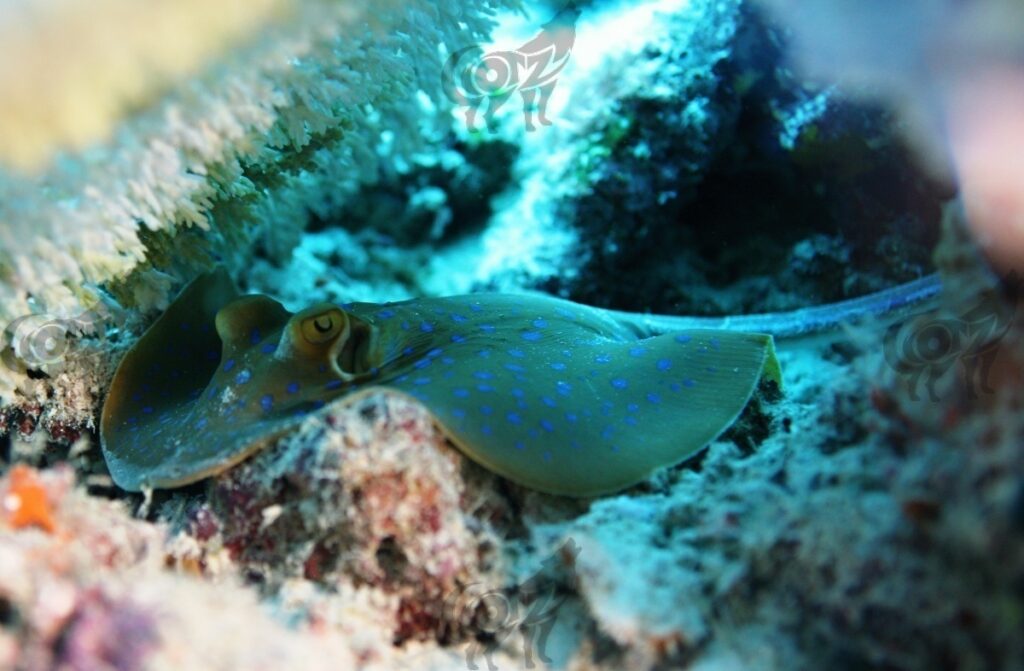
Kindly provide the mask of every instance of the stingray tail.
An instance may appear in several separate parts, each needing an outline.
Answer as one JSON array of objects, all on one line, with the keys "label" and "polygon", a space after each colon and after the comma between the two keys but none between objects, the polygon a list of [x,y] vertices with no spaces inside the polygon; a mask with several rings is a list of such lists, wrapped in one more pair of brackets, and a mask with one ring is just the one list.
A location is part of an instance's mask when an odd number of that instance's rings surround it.
[{"label": "stingray tail", "polygon": [[793,311],[717,317],[703,317],[644,315],[621,312],[615,313],[616,317],[629,324],[644,337],[695,328],[713,328],[744,332],[769,334],[777,338],[796,338],[838,330],[842,324],[871,319],[888,321],[902,317],[913,311],[927,308],[941,292],[942,286],[938,274],[932,274],[904,284],[864,296],[825,305],[802,308]]}]

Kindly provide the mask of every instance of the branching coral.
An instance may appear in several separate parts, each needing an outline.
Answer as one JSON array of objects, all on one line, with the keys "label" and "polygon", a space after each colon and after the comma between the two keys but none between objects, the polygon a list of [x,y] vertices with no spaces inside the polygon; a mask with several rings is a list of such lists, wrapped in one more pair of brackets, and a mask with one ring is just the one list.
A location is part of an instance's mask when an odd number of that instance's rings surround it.
[{"label": "branching coral", "polygon": [[[0,171],[0,322],[6,324],[22,315],[44,313],[68,320],[97,305],[101,283],[126,306],[145,309],[163,304],[174,274],[187,274],[221,256],[239,264],[254,239],[268,241],[272,251],[288,251],[310,210],[342,199],[362,181],[374,178],[381,130],[391,131],[395,152],[415,147],[419,129],[412,121],[417,89],[433,95],[439,87],[442,43],[451,48],[479,39],[489,28],[494,7],[511,3],[351,2],[342,4],[307,0],[269,26],[252,17],[247,23],[256,35],[220,56],[197,42],[188,62],[204,61],[198,72],[157,96],[156,89],[131,85],[97,85],[94,116],[109,118],[111,106],[125,93],[136,111],[120,119],[112,139],[66,156],[55,157],[40,174]],[[6,152],[9,158],[39,156],[57,142],[93,140],[97,131],[65,132],[57,121],[30,146]],[[141,55],[129,47],[92,56],[84,64],[114,74],[120,61]],[[170,76],[185,68],[163,67],[175,50],[138,46],[153,62],[152,71]],[[66,33],[75,21],[57,10],[40,12],[41,29]],[[0,396],[7,397],[27,378],[6,368],[0,371]],[[53,101],[50,88],[36,87],[18,109]],[[110,0],[92,11],[108,13],[92,19],[117,22],[121,3]],[[76,34],[60,47],[71,60],[88,40]],[[130,12],[139,21],[156,21],[162,16],[155,5],[147,15],[135,4]],[[205,40],[215,42],[228,35],[209,27]],[[150,70],[126,68],[129,79]],[[267,13],[272,3],[257,3]]]}]

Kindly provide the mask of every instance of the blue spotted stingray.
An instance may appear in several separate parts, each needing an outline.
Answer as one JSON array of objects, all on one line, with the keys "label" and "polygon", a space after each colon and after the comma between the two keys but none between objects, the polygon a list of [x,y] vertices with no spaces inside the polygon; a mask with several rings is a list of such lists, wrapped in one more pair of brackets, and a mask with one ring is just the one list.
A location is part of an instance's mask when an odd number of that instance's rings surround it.
[{"label": "blue spotted stingray", "polygon": [[718,319],[667,317],[607,311],[541,295],[478,294],[387,303],[319,304],[293,314],[267,295],[240,296],[225,271],[219,270],[194,280],[123,358],[114,377],[101,416],[101,444],[113,481],[126,490],[177,487],[216,474],[239,462],[335,398],[353,401],[371,390],[391,389],[415,398],[430,410],[444,434],[467,456],[504,477],[543,492],[573,496],[593,496],[613,492],[646,479],[656,468],[676,463],[706,445],[733,423],[762,379],[782,384],[772,337],[802,335],[856,316],[885,312],[935,294],[938,284],[931,278],[860,299],[808,311]]}]

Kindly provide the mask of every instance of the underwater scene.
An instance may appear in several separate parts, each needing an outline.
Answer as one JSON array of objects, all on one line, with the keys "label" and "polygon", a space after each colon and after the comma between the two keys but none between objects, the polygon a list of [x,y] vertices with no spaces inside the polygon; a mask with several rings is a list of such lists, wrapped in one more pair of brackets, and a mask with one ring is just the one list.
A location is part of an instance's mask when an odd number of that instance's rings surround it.
[{"label": "underwater scene", "polygon": [[1024,670],[1024,240],[1024,5],[1017,0],[376,0],[0,0],[0,671],[429,669],[435,671]]}]

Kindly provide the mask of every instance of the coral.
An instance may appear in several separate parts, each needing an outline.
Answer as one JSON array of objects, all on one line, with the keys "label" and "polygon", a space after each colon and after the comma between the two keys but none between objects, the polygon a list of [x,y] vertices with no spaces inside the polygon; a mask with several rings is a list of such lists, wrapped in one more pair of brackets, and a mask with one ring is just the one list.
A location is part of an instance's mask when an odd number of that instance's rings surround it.
[{"label": "coral", "polygon": [[129,108],[143,106],[162,89],[195,72],[205,62],[230,49],[284,15],[291,3],[280,0],[231,1],[213,4],[195,0],[170,3],[107,0],[85,3],[71,0],[44,3],[6,3],[0,12],[0,75],[6,102],[0,113],[0,126],[6,130],[0,140],[0,163],[24,169],[40,169],[50,162],[57,148],[82,148],[108,137],[112,129]]},{"label": "coral", "polygon": [[[660,29],[649,34],[643,69],[633,59],[617,67],[612,98],[601,84],[611,78],[607,72],[575,101],[590,113],[571,140],[574,150],[563,194],[555,193],[557,218],[571,223],[579,241],[573,257],[577,272],[543,279],[538,286],[591,304],[689,314],[794,308],[802,301],[827,302],[872,290],[918,274],[927,266],[927,247],[935,241],[934,226],[947,191],[918,171],[886,116],[819,89],[809,88],[779,66],[786,37],[742,2],[691,3],[665,18]],[[798,275],[790,261],[811,238],[830,235],[843,249],[837,260],[821,255],[822,272]],[[625,284],[617,279],[639,273],[643,279]],[[852,276],[844,256],[862,271]]]},{"label": "coral", "polygon": [[34,471],[29,467],[20,464],[12,467],[7,474],[8,487],[2,494],[2,504],[7,524],[16,529],[28,526],[36,526],[51,533],[56,530],[48,494]]},{"label": "coral", "polygon": [[[141,103],[137,112],[122,119],[110,140],[64,157],[36,176],[10,172],[0,177],[0,249],[4,250],[0,271],[0,320],[6,323],[25,314],[46,314],[66,320],[98,305],[104,296],[100,283],[123,305],[143,310],[164,305],[173,276],[189,275],[221,256],[234,266],[246,258],[252,240],[264,240],[276,255],[289,251],[312,210],[326,216],[323,203],[338,202],[376,172],[378,137],[385,128],[393,134],[393,154],[408,154],[421,138],[414,117],[417,88],[436,93],[440,67],[439,44],[456,45],[479,38],[488,29],[492,4],[465,7],[452,3],[373,3],[331,3],[308,0],[251,41],[205,62],[198,73]],[[14,387],[33,388],[22,374],[0,369],[0,396],[10,400]],[[51,20],[63,30],[63,14],[55,13]],[[131,60],[129,49],[117,57]]]}]

